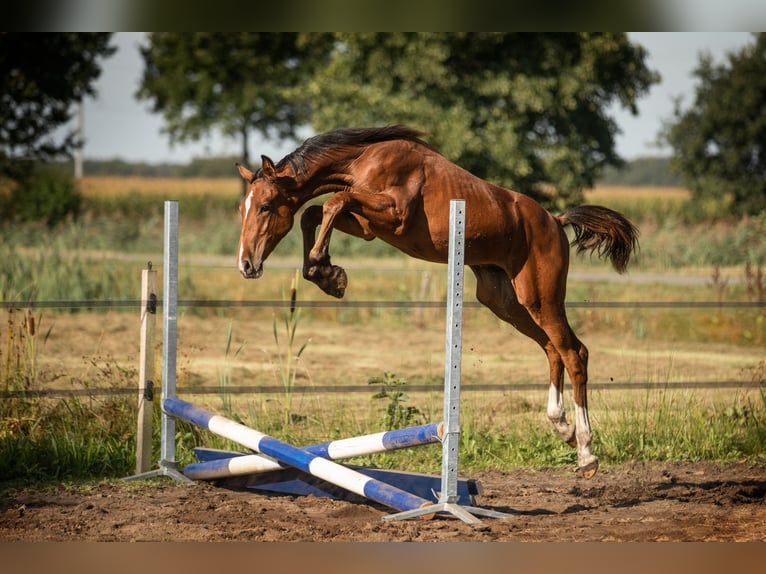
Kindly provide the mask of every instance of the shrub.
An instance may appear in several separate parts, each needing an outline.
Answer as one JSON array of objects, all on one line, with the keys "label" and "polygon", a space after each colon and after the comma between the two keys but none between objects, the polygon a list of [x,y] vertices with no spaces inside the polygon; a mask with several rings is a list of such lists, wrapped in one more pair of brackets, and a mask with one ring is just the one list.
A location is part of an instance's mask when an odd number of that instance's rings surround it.
[{"label": "shrub", "polygon": [[39,165],[33,168],[29,174],[17,183],[10,192],[2,207],[7,219],[13,219],[23,221],[41,221],[52,227],[70,217],[76,217],[80,212],[82,196],[73,177],[55,166]]}]

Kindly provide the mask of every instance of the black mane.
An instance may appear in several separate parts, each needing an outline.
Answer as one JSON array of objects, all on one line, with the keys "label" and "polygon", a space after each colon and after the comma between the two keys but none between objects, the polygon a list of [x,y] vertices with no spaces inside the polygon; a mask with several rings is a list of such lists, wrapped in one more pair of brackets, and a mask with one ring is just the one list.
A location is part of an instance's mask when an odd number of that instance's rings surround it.
[{"label": "black mane", "polygon": [[404,126],[398,125],[394,126],[365,128],[343,128],[316,135],[304,141],[302,145],[278,162],[277,169],[290,164],[296,173],[306,173],[306,160],[320,160],[339,148],[361,148],[368,145],[381,142],[402,139],[416,142],[430,148],[432,147],[421,139],[424,133]]}]

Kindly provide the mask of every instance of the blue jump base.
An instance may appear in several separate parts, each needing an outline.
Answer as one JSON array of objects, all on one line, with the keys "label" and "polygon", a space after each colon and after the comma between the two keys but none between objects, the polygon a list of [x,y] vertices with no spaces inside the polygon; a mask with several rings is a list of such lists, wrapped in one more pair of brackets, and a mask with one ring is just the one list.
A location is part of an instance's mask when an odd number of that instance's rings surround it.
[{"label": "blue jump base", "polygon": [[164,412],[220,435],[264,455],[274,458],[279,462],[329,482],[363,497],[400,511],[414,510],[433,505],[430,501],[372,478],[342,465],[281,441],[241,424],[174,397],[168,397],[163,400],[162,407]]},{"label": "blue jump base", "polygon": [[[365,499],[333,484],[306,473],[288,468],[271,472],[221,478],[213,481],[217,486],[235,490],[255,490],[302,496],[311,495],[361,503]],[[343,465],[360,473],[434,503],[438,502],[441,485],[441,477],[424,474],[349,465]],[[465,506],[474,506],[474,497],[481,493],[479,481],[474,480],[458,480],[457,491],[457,504]],[[202,448],[194,448],[195,455],[202,463],[228,459],[247,454],[232,451]]]}]

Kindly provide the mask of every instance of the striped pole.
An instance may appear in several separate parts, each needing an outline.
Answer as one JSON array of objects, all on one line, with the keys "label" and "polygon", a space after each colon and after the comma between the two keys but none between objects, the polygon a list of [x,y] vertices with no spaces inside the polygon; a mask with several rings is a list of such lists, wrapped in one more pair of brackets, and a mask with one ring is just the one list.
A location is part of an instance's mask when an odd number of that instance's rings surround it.
[{"label": "striped pole", "polygon": [[[432,423],[430,424],[355,437],[302,447],[302,449],[314,455],[331,460],[340,460],[426,444],[440,442],[443,432],[443,423]],[[187,477],[196,480],[209,480],[267,472],[286,468],[287,466],[272,458],[259,454],[246,454],[227,457],[216,460],[190,464],[184,467],[183,472]]]},{"label": "striped pole", "polygon": [[180,418],[265,455],[269,456],[282,463],[308,473],[364,497],[389,507],[404,511],[416,509],[431,505],[429,501],[364,475],[358,472],[326,459],[268,436],[258,431],[174,397],[163,399],[163,410],[170,415]]}]

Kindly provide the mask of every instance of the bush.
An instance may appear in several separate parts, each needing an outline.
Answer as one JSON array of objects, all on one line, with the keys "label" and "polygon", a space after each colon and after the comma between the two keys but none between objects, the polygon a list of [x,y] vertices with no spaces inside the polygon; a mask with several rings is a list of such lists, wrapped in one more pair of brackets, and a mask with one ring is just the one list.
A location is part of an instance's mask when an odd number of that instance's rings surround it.
[{"label": "bush", "polygon": [[30,173],[14,186],[2,205],[5,219],[10,219],[20,221],[42,221],[51,228],[70,217],[76,217],[80,213],[82,197],[73,177],[55,166],[39,165],[33,168]]}]

